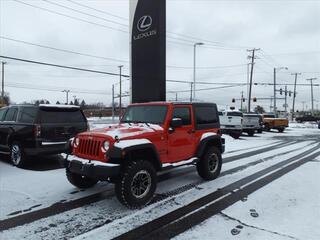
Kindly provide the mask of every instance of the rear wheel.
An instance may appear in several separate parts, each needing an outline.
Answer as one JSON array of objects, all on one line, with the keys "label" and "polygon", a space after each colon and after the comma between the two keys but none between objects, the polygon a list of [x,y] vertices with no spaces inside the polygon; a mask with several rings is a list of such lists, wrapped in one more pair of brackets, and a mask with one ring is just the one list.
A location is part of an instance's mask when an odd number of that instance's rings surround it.
[{"label": "rear wheel", "polygon": [[239,139],[241,135],[241,133],[239,132],[232,132],[234,133],[230,133],[230,136],[235,139]]},{"label": "rear wheel", "polygon": [[257,133],[258,132],[260,135],[262,133],[262,129],[258,129]]},{"label": "rear wheel", "polygon": [[248,133],[248,136],[254,136],[255,131],[254,130],[250,130],[246,133]]},{"label": "rear wheel", "polygon": [[152,163],[146,161],[140,160],[142,161],[129,162],[124,168],[120,177],[117,181],[115,185],[115,189],[116,195],[119,201],[124,205],[130,208],[138,208],[144,206],[149,203],[152,199],[157,185],[157,176],[156,171]]},{"label": "rear wheel", "polygon": [[17,142],[13,142],[10,148],[10,158],[13,165],[18,167],[22,167],[26,165],[27,161],[27,159],[23,149],[21,145]]},{"label": "rear wheel", "polygon": [[79,188],[84,189],[93,187],[98,181],[98,180],[93,179],[74,173],[70,172],[70,171],[67,167],[66,171],[66,175],[69,182],[73,185]]},{"label": "rear wheel", "polygon": [[220,173],[221,169],[222,163],[221,153],[217,147],[212,146],[210,147],[209,147],[204,155],[197,164],[197,171],[200,177],[201,177],[206,180],[212,180],[218,177]]},{"label": "rear wheel", "polygon": [[279,128],[278,131],[279,133],[283,133],[285,129],[283,128]]}]

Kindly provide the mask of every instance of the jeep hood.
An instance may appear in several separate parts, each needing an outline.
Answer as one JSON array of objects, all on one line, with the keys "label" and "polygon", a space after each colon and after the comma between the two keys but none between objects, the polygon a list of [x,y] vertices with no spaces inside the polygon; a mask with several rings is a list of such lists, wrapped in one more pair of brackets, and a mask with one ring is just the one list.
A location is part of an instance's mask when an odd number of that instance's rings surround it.
[{"label": "jeep hood", "polygon": [[136,138],[141,138],[149,135],[153,135],[157,133],[163,133],[163,129],[162,126],[156,124],[136,123],[121,123],[119,124],[112,124],[107,127],[99,129],[95,129],[88,132],[85,132],[78,135],[81,136],[90,136],[105,137],[115,139],[120,139],[118,140],[124,139],[131,138],[129,139]]}]

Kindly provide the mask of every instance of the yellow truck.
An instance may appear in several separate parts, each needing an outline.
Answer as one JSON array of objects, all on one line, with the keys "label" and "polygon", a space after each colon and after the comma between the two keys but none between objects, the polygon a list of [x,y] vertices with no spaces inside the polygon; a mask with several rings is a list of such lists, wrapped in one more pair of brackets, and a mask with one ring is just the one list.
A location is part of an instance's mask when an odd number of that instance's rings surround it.
[{"label": "yellow truck", "polygon": [[263,114],[263,118],[264,130],[266,131],[270,131],[271,129],[275,129],[282,133],[285,129],[286,128],[288,127],[289,123],[288,119],[284,118],[275,118],[277,117],[273,114]]}]

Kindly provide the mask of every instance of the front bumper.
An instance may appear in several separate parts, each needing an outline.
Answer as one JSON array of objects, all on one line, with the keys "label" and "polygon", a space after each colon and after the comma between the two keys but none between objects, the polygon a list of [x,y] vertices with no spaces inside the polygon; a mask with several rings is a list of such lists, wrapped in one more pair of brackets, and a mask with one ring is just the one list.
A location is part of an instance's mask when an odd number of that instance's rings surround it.
[{"label": "front bumper", "polygon": [[225,151],[225,139],[223,138],[221,138],[221,153],[224,153]]},{"label": "front bumper", "polygon": [[120,164],[106,163],[104,163],[97,161],[86,159],[80,158],[73,155],[68,155],[66,158],[66,166],[70,172],[84,176],[94,179],[104,181],[108,180],[112,177],[116,177],[119,176],[120,172]]}]

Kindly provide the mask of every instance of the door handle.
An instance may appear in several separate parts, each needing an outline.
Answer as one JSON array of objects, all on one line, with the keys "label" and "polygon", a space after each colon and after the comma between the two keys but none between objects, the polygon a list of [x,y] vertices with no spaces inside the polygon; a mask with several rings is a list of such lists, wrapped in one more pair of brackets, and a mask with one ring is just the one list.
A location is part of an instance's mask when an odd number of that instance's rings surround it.
[{"label": "door handle", "polygon": [[186,133],[191,134],[195,133],[195,130],[191,129],[193,130],[190,130]]}]

